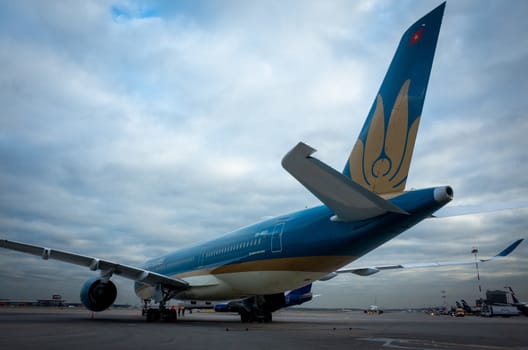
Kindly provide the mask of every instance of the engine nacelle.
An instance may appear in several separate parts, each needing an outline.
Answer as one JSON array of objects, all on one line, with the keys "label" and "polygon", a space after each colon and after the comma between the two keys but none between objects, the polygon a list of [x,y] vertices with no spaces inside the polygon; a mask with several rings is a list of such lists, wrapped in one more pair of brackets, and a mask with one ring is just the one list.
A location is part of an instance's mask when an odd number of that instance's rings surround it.
[{"label": "engine nacelle", "polygon": [[304,303],[312,300],[313,296],[311,292],[312,284],[309,284],[305,286],[288,292],[285,296],[285,306],[287,306],[300,305]]},{"label": "engine nacelle", "polygon": [[300,295],[296,295],[286,296],[286,301],[285,306],[289,306],[300,305],[313,299],[313,294],[310,292]]},{"label": "engine nacelle", "polygon": [[97,312],[105,310],[113,304],[117,296],[117,289],[114,283],[109,280],[105,283],[101,278],[97,277],[87,281],[83,286],[80,293],[80,299],[87,309]]}]

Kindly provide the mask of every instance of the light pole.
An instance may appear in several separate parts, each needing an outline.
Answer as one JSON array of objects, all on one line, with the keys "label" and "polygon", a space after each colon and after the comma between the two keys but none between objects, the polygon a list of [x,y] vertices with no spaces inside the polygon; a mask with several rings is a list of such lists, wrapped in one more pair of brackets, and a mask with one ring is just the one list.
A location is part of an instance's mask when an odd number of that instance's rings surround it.
[{"label": "light pole", "polygon": [[481,302],[482,300],[482,290],[480,282],[479,266],[478,263],[479,263],[478,256],[478,249],[475,247],[474,246],[471,252],[473,254],[474,254],[475,259],[475,263],[477,275],[478,286],[479,292],[479,296]]}]

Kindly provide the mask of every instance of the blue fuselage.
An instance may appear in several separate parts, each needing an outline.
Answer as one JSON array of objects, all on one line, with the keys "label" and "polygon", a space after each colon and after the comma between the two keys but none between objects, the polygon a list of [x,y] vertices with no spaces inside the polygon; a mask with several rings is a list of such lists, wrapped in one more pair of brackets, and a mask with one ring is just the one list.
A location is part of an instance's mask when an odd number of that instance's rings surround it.
[{"label": "blue fuselage", "polygon": [[[217,299],[234,298],[257,294],[269,294],[297,288],[325,276],[370,251],[426,218],[449,201],[452,193],[450,187],[440,187],[413,191],[402,194],[389,200],[409,215],[389,213],[371,219],[353,222],[339,222],[331,219],[334,214],[325,206],[316,207],[273,218],[239,229],[214,240],[188,248],[148,261],[143,268],[158,273],[190,281],[191,288],[181,293],[178,297],[197,299]],[[152,292],[152,288],[141,283],[136,283],[136,292],[142,299]],[[253,281],[248,288],[248,279]],[[237,283],[238,279],[242,279],[244,283]],[[277,281],[277,276],[284,278]],[[447,191],[447,195],[441,196]]]}]

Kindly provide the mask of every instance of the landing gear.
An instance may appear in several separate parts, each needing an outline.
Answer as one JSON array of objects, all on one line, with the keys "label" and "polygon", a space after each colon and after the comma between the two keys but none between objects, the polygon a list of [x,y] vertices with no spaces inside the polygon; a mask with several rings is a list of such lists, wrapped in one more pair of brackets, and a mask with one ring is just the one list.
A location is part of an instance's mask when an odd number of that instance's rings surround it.
[{"label": "landing gear", "polygon": [[250,323],[254,322],[263,323],[271,323],[272,321],[272,312],[263,310],[259,312],[252,311],[248,311],[244,309],[242,309],[239,313],[241,320],[242,323]]},{"label": "landing gear", "polygon": [[272,312],[270,311],[265,311],[264,314],[263,322],[266,323],[271,323],[272,321]]},{"label": "landing gear", "polygon": [[250,323],[254,322],[263,323],[268,323],[272,322],[272,312],[266,302],[265,298],[261,297],[252,297],[254,298],[249,298],[244,301],[239,310],[239,313],[242,323]]},{"label": "landing gear", "polygon": [[148,315],[147,314],[147,313],[150,307],[149,306],[151,301],[150,299],[147,299],[143,300],[144,304],[142,310],[142,316]]},{"label": "landing gear", "polygon": [[163,322],[173,322],[177,320],[177,316],[176,311],[175,309],[171,309],[163,308],[164,309],[159,309],[160,315],[160,320]]},{"label": "landing gear", "polygon": [[160,306],[158,309],[150,308],[146,311],[146,321],[149,322],[154,322],[158,321],[165,322],[173,322],[177,320],[177,316],[176,311],[175,309],[169,309]]},{"label": "landing gear", "polygon": [[173,322],[177,320],[177,314],[175,309],[167,309],[166,306],[167,301],[171,299],[175,295],[172,291],[165,289],[160,285],[158,285],[154,294],[154,301],[159,303],[159,308],[150,308],[149,303],[150,305],[151,300],[149,299],[144,300],[144,306],[142,311],[142,315],[146,317],[146,321],[149,322],[161,321],[164,322]]},{"label": "landing gear", "polygon": [[158,309],[148,309],[146,312],[146,321],[148,322],[152,322],[160,320],[160,310]]},{"label": "landing gear", "polygon": [[241,309],[239,313],[241,320],[242,323],[248,323],[252,322],[252,317],[251,313],[244,309]]}]

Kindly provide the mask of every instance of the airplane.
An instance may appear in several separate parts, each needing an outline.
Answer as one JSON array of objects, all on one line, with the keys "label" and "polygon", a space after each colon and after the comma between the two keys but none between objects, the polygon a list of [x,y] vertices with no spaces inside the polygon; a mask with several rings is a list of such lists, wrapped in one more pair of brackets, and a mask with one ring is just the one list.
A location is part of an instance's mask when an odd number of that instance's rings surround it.
[{"label": "airplane", "polygon": [[[324,281],[334,277],[339,273],[353,273],[366,276],[387,268],[406,268],[402,265],[397,265],[338,270],[431,216],[453,199],[453,190],[450,185],[406,191],[405,187],[445,6],[444,2],[409,27],[403,35],[364,124],[342,171],[337,171],[311,155],[317,150],[301,141],[282,158],[282,166],[287,171],[321,201],[322,205],[270,218],[239,229],[215,239],[150,260],[140,268],[98,258],[5,239],[0,240],[0,247],[83,266],[101,273],[85,282],[79,296],[87,309],[98,312],[109,308],[116,299],[117,290],[111,278],[119,276],[133,280],[136,295],[143,301],[147,321],[171,321],[176,319],[176,312],[166,307],[168,300],[230,300],[227,307],[239,313],[242,322],[272,322],[272,312],[287,306],[304,302],[311,298],[311,285],[316,281]],[[507,255],[521,243],[522,239],[515,242],[497,256]],[[148,307],[153,300],[159,308]]]},{"label": "airplane", "polygon": [[473,312],[473,310],[471,306],[463,299],[461,299],[462,305],[463,310],[464,308],[465,313],[470,314],[474,313]]},{"label": "airplane", "polygon": [[370,306],[366,309],[364,311],[365,314],[374,315],[379,315],[383,313],[384,311],[380,309],[377,305],[368,305]]},{"label": "airplane", "polygon": [[526,316],[528,316],[528,302],[523,302],[519,301],[514,292],[511,286],[506,286],[505,288],[509,289],[513,301],[512,305],[518,307],[516,308]]}]

